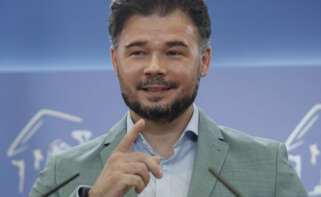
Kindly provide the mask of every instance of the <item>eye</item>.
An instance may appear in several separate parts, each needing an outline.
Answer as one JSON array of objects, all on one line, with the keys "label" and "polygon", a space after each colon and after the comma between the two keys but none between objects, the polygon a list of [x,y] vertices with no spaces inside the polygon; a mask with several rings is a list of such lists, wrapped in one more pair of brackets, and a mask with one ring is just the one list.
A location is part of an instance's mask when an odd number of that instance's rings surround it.
[{"label": "eye", "polygon": [[147,54],[143,51],[134,51],[130,53],[130,56],[141,56]]},{"label": "eye", "polygon": [[170,56],[178,56],[182,55],[182,53],[176,50],[171,50],[166,53],[166,54]]}]

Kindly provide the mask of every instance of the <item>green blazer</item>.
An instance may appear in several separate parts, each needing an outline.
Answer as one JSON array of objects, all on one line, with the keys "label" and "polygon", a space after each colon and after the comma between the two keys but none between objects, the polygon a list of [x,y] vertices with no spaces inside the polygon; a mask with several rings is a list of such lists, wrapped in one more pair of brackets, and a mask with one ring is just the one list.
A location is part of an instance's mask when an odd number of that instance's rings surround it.
[{"label": "green blazer", "polygon": [[[307,195],[298,177],[295,172],[291,167],[287,159],[287,152],[285,146],[278,142],[262,138],[252,137],[238,131],[225,127],[218,126],[200,111],[199,122],[199,127],[198,146],[189,190],[188,197],[235,197],[224,184],[215,177],[211,171],[213,170],[217,172],[234,188],[240,193],[242,197],[306,197]],[[126,133],[126,118],[122,118],[106,135],[97,138],[90,142],[73,148],[70,150],[51,158],[31,189],[30,197],[36,197],[40,196],[71,176],[79,172],[80,176],[51,196],[60,197],[76,196],[77,188],[81,185],[85,185],[92,186],[95,182],[112,152]],[[132,188],[124,197],[136,197],[136,194]]]}]

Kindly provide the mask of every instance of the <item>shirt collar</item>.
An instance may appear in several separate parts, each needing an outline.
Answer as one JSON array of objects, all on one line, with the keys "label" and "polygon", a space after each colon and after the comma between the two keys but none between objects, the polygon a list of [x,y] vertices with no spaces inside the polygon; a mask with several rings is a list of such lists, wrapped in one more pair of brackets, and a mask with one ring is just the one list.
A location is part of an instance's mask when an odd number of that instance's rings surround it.
[{"label": "shirt collar", "polygon": [[[194,104],[193,103],[193,108],[194,108],[192,116],[185,129],[181,137],[185,135],[188,131],[193,133],[194,135],[198,136],[198,132],[199,116],[199,111],[198,107]],[[130,113],[128,110],[127,117],[127,132],[129,132],[134,125],[134,124],[131,117]],[[139,136],[140,137],[142,137],[140,133]]]}]

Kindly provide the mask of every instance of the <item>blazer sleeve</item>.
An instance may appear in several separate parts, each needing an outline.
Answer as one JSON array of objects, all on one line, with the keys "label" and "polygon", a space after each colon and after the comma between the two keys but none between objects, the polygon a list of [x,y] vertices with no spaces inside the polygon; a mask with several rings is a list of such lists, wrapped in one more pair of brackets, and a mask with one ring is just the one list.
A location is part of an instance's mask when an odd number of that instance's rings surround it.
[{"label": "blazer sleeve", "polygon": [[[44,170],[41,171],[39,175],[31,189],[30,194],[29,192],[29,197],[40,197],[44,195],[45,193],[49,191],[54,187],[59,184],[56,180],[56,157],[52,156],[54,157],[49,158],[48,162]],[[78,196],[78,189],[76,189],[68,196],[71,197],[81,197],[83,196]],[[50,197],[61,197],[58,191],[50,195]]]},{"label": "blazer sleeve", "polygon": [[276,197],[307,197],[307,194],[299,178],[294,170],[288,161],[288,157],[286,148],[284,144],[280,144],[278,148],[277,163],[276,185]]}]

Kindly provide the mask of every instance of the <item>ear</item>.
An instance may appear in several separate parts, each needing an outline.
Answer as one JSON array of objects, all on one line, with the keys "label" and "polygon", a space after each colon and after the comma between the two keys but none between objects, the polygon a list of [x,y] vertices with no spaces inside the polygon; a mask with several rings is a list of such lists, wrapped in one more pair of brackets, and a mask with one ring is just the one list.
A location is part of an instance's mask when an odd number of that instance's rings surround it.
[{"label": "ear", "polygon": [[203,77],[207,75],[210,65],[211,61],[211,47],[207,47],[205,51],[202,55],[201,60],[201,77]]},{"label": "ear", "polygon": [[118,76],[118,64],[116,50],[112,47],[110,48],[111,58],[113,69],[113,70],[116,76]]}]

